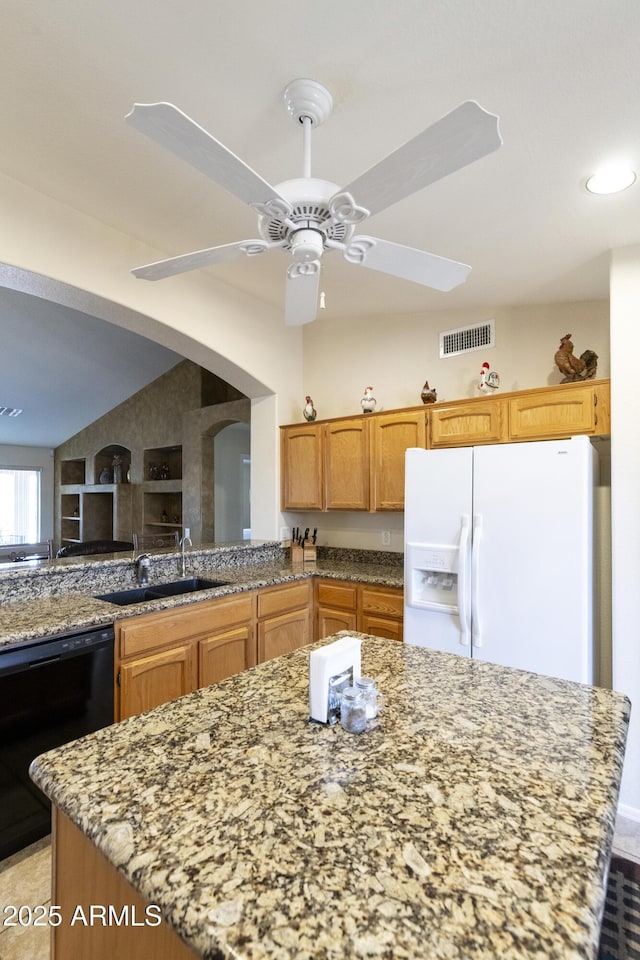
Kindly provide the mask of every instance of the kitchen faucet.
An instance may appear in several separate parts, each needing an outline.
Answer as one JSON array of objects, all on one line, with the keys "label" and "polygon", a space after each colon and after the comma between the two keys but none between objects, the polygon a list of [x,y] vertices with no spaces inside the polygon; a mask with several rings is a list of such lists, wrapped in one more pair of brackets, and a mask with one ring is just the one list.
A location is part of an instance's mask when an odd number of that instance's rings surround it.
[{"label": "kitchen faucet", "polygon": [[139,584],[143,585],[149,583],[150,559],[150,554],[144,553],[139,556],[135,561],[137,579]]},{"label": "kitchen faucet", "polygon": [[188,535],[185,535],[180,542],[182,550],[182,559],[181,574],[184,578],[186,574],[186,558],[185,549],[187,542],[190,547],[194,546],[193,545],[191,539]]}]

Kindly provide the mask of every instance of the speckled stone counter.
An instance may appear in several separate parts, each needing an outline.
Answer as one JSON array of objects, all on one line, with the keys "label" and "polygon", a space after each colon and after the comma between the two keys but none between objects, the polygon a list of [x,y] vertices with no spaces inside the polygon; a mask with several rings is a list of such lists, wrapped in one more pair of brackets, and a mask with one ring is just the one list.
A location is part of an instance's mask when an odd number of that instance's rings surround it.
[{"label": "speckled stone counter", "polygon": [[[122,607],[95,598],[97,594],[136,586],[134,569],[130,556],[112,555],[109,560],[57,561],[50,568],[0,573],[0,649],[44,637],[108,624],[117,619],[134,616],[314,576],[322,576],[397,587],[403,586],[403,567],[399,559],[387,558],[387,562],[372,562],[370,558],[363,560],[362,552],[329,551],[326,558],[311,565],[292,565],[286,558],[286,552],[274,544],[259,547],[251,546],[198,550],[188,555],[188,576],[211,577],[226,581],[223,587]],[[149,584],[166,582],[181,577],[180,558],[176,553],[154,555]],[[4,600],[1,591],[4,583]]]},{"label": "speckled stone counter", "polygon": [[362,671],[375,677],[387,700],[383,713],[362,736],[308,722],[308,647],[46,754],[33,762],[32,778],[164,917],[199,957],[241,960],[341,960],[352,957],[487,960],[497,958],[592,958],[596,955],[629,711],[628,700],[617,694],[377,638],[363,638]]}]

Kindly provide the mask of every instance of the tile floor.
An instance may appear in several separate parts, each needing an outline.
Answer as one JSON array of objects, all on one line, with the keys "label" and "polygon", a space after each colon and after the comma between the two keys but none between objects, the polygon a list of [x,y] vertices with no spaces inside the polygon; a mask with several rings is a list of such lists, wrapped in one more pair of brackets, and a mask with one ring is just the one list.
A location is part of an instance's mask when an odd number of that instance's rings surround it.
[{"label": "tile floor", "polygon": [[[51,857],[50,838],[45,838],[32,846],[0,863],[0,911],[7,905],[48,905],[51,901]],[[50,930],[46,927],[17,926],[13,927],[0,927],[0,960],[47,960],[49,953]],[[619,816],[616,824],[613,851],[616,855],[640,863],[640,823]],[[7,918],[3,912],[2,921]]]}]

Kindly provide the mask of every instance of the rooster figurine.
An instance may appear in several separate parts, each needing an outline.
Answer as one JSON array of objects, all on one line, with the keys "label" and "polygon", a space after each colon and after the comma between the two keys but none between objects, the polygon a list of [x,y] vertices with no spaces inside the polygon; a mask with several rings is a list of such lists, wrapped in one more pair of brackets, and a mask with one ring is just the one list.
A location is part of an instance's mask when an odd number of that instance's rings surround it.
[{"label": "rooster figurine", "polygon": [[421,392],[421,399],[424,404],[434,403],[437,399],[437,395],[436,388],[430,388],[428,381],[426,380]]},{"label": "rooster figurine", "polygon": [[310,422],[315,421],[317,415],[317,411],[313,405],[313,402],[310,396],[305,396],[305,406],[303,410],[304,419]]},{"label": "rooster figurine", "polygon": [[587,350],[579,357],[574,356],[574,346],[571,340],[571,334],[567,334],[561,338],[560,345],[555,354],[554,360],[559,370],[564,376],[560,383],[574,382],[585,379],[591,379],[596,375],[598,356],[593,350]]},{"label": "rooster figurine", "polygon": [[364,388],[364,394],[360,401],[363,412],[366,413],[374,412],[376,407],[376,400],[373,394],[373,386],[368,386]]}]

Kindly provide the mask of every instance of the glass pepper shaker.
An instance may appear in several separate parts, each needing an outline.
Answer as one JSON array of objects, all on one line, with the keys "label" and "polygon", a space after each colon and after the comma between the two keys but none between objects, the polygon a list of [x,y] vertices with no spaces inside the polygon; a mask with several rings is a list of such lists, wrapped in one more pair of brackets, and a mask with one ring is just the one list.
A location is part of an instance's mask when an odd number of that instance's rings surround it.
[{"label": "glass pepper shaker", "polygon": [[377,716],[380,709],[382,709],[384,702],[383,696],[377,688],[375,679],[370,677],[362,676],[355,681],[356,688],[362,691],[364,695],[366,714],[367,720],[373,719]]},{"label": "glass pepper shaker", "polygon": [[356,687],[351,686],[345,688],[342,692],[340,721],[342,726],[347,732],[354,733],[360,733],[365,730],[367,718],[365,697],[363,691]]}]

